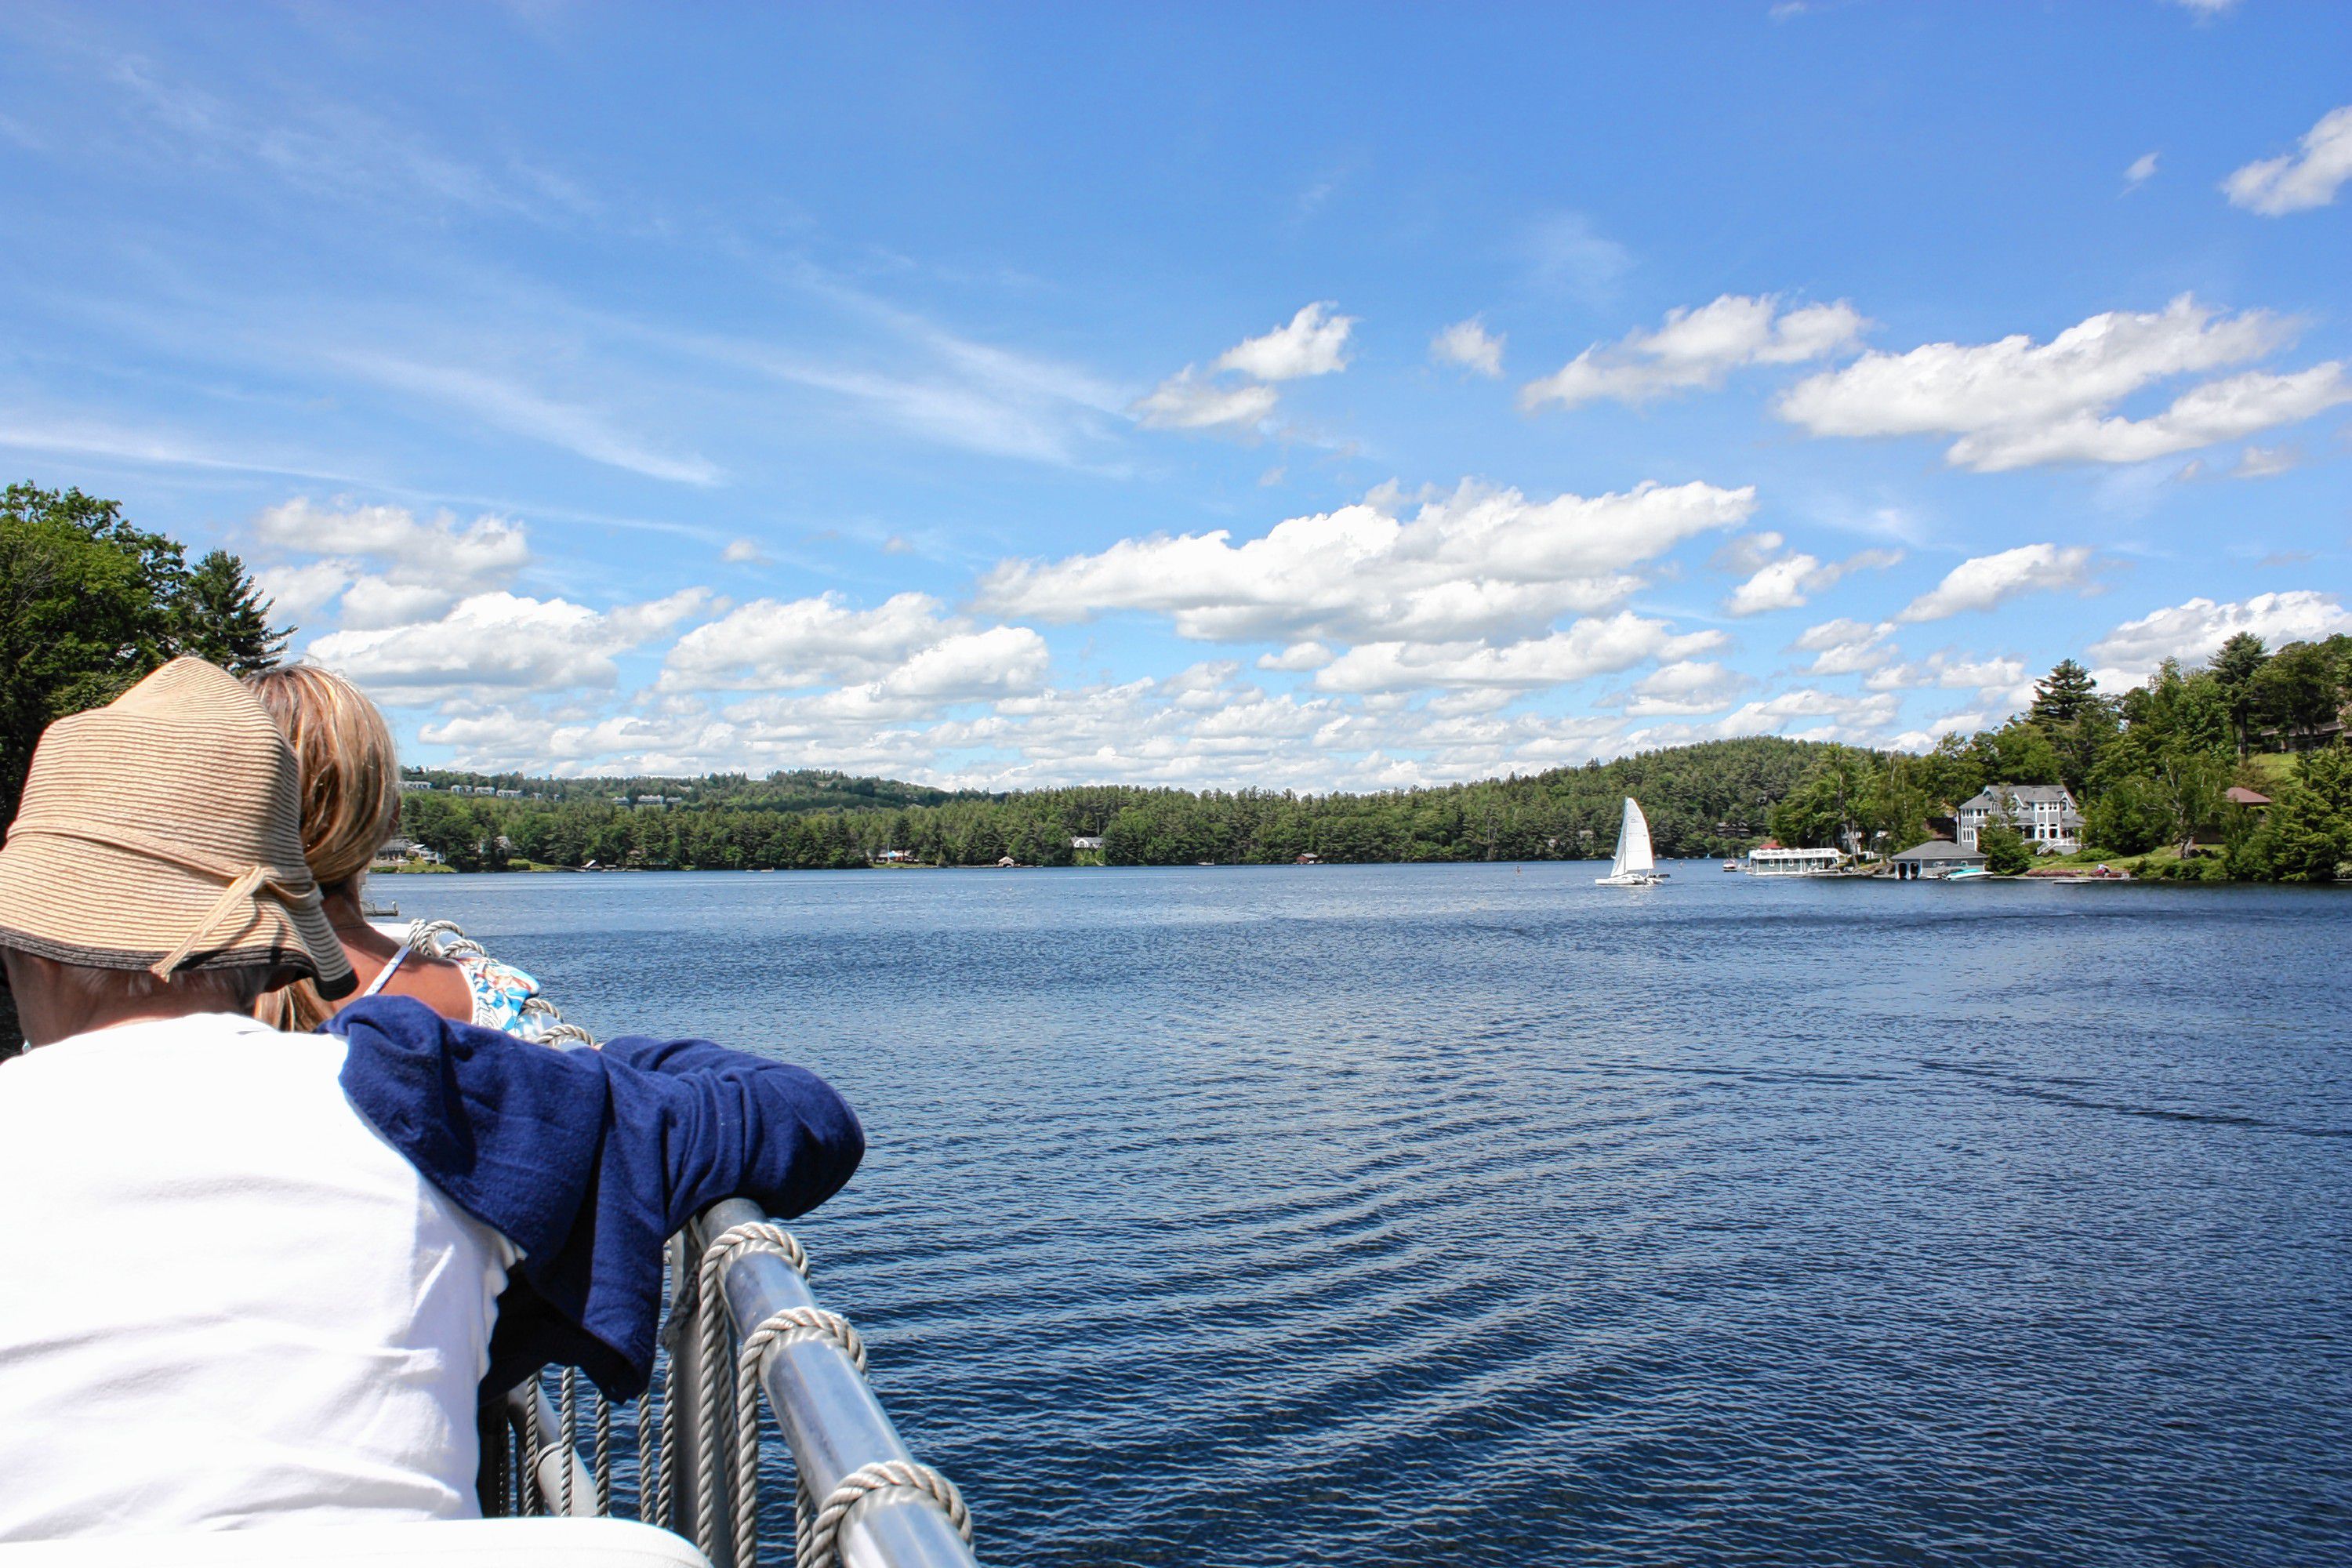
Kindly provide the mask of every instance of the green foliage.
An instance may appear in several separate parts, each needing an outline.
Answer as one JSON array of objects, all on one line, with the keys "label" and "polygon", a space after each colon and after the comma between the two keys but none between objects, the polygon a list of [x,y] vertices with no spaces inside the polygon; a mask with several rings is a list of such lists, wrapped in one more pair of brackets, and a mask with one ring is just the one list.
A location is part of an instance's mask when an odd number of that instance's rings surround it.
[{"label": "green foliage", "polygon": [[176,651],[178,589],[185,574],[182,547],[164,536],[137,530],[122,519],[120,504],[70,489],[61,492],[17,483],[0,492],[0,821],[10,817],[41,730],[58,717],[108,701]]},{"label": "green foliage", "polygon": [[1944,734],[1928,754],[1916,760],[1914,776],[1917,786],[1938,815],[1948,815],[1952,807],[1979,793],[1991,781],[1984,773],[1984,760],[1968,740],[1954,731]]},{"label": "green foliage", "polygon": [[[1105,848],[1082,857],[1113,865],[1338,861],[1604,858],[1613,851],[1622,796],[1640,798],[1663,857],[1737,854],[1768,831],[1791,846],[1861,846],[1888,855],[1926,840],[1930,820],[1991,785],[2064,782],[2083,806],[2088,842],[2112,856],[2152,856],[2191,841],[2226,840],[2227,854],[2160,862],[2180,877],[2310,875],[2334,842],[2326,795],[2271,827],[2222,802],[2236,745],[2228,696],[2217,673],[2167,665],[2146,686],[2110,699],[2071,660],[2037,685],[2037,710],[1971,737],[1948,735],[1920,757],[1765,737],[1706,743],[1524,777],[1366,795],[1310,795],[1258,790],[1194,792],[1097,785],[999,795],[950,792],[816,771],[679,779],[556,779],[431,772],[413,775],[443,786],[406,796],[405,830],[465,869],[520,861],[566,867],[764,868],[862,866],[892,850],[928,865],[1076,864],[1071,837],[1101,835]],[[2033,844],[1997,826],[1988,843],[2013,870],[2032,864]],[[514,791],[512,798],[451,793],[451,785]]]},{"label": "green foliage", "polygon": [[2297,882],[2325,882],[2352,872],[2352,751],[2341,743],[2303,754],[2294,784],[2278,799],[2261,823],[2231,847],[2232,869],[2240,875]]},{"label": "green foliage", "polygon": [[1987,821],[1979,830],[1978,847],[1987,858],[1988,868],[1996,874],[2017,875],[2030,868],[2034,858],[2032,847],[2021,832],[1995,818]]},{"label": "green foliage", "polygon": [[2251,633],[2241,632],[2229,638],[2210,660],[2208,668],[2223,696],[2229,712],[2237,747],[2242,757],[2247,749],[2249,726],[2253,699],[2252,683],[2269,658],[2263,640]]},{"label": "green foliage", "polygon": [[282,658],[289,635],[288,628],[272,628],[268,622],[271,602],[261,595],[238,556],[217,548],[205,555],[186,575],[177,601],[177,650],[208,660],[241,676],[275,667]]},{"label": "green foliage", "polygon": [[2095,689],[2095,682],[2088,670],[2075,660],[2067,658],[2053,668],[2049,676],[2035,683],[2035,697],[2027,717],[2046,731],[2073,724],[2099,701]]},{"label": "green foliage", "polygon": [[2336,644],[2352,645],[2352,638],[2337,637],[2324,643],[2294,643],[2281,649],[2248,682],[2253,724],[2289,742],[2313,734],[2336,718],[2345,700],[2344,658]]},{"label": "green foliage", "polygon": [[2090,801],[2084,811],[2086,840],[2117,855],[2137,855],[2150,852],[2169,840],[2173,823],[2152,782],[2138,774],[2123,778]]},{"label": "green foliage", "polygon": [[2063,782],[2063,767],[2057,749],[2046,730],[2028,718],[2014,718],[1997,731],[1980,732],[1972,742],[1986,783],[2052,784]]},{"label": "green foliage", "polygon": [[276,663],[289,632],[268,625],[268,605],[235,554],[214,550],[191,569],[179,542],[138,529],[123,519],[121,504],[70,489],[60,491],[16,483],[0,493],[0,821],[10,817],[41,730],[57,718],[105,702],[173,656],[194,653],[240,673]]},{"label": "green foliage", "polygon": [[[1101,835],[1108,865],[1288,862],[1308,853],[1324,861],[1601,858],[1612,854],[1624,795],[1641,798],[1659,852],[1666,857],[1737,854],[1761,837],[1769,812],[1820,755],[1850,750],[1762,737],[1683,747],[1530,776],[1367,795],[1315,795],[1259,790],[1195,792],[1096,785],[997,795],[957,794],[834,774],[779,773],[763,782],[720,774],[699,780],[562,780],[438,773],[418,775],[443,786],[404,796],[404,831],[462,868],[486,868],[506,857],[565,867],[791,868],[864,865],[892,849],[930,865],[1074,864],[1073,837]],[[1878,762],[1870,752],[1850,752],[1853,787],[1878,787]],[[517,798],[450,793],[452,784],[520,792]]]}]

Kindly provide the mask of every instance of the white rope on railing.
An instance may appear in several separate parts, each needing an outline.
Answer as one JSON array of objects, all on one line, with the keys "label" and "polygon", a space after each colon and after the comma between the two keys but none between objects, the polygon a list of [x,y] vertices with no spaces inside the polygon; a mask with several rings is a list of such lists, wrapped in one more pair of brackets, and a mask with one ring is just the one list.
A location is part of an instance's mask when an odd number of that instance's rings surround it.
[{"label": "white rope on railing", "polygon": [[613,1416],[610,1401],[600,1391],[593,1394],[593,1479],[596,1516],[607,1518],[612,1516]]},{"label": "white rope on railing", "polygon": [[[780,1258],[805,1278],[809,1275],[805,1252],[788,1229],[768,1221],[733,1226],[713,1239],[703,1253],[697,1271],[695,1310],[698,1318],[703,1383],[701,1419],[697,1447],[701,1468],[695,1543],[707,1558],[715,1555],[719,1534],[719,1488],[723,1476],[719,1454],[727,1326],[717,1279],[722,1268],[745,1252],[765,1252]],[[747,1561],[738,1568],[751,1568]]]},{"label": "white rope on railing", "polygon": [[[759,1444],[758,1399],[760,1365],[771,1343],[794,1334],[821,1338],[837,1346],[863,1376],[868,1368],[863,1338],[846,1320],[823,1308],[793,1305],[773,1312],[745,1336],[739,1351],[736,1397],[736,1457],[733,1500],[736,1511],[735,1563],[738,1568],[754,1568],[756,1556]],[[796,1501],[796,1536],[806,1516]]]},{"label": "white rope on railing", "polygon": [[522,1437],[522,1513],[527,1518],[544,1511],[537,1464],[542,1446],[537,1397],[538,1374],[534,1373],[530,1384],[530,1395],[524,1403],[524,1425]]},{"label": "white rope on railing", "polygon": [[914,1461],[888,1460],[870,1463],[850,1473],[821,1503],[814,1506],[805,1487],[801,1489],[796,1524],[795,1568],[822,1568],[839,1560],[839,1531],[853,1510],[868,1497],[890,1491],[912,1491],[940,1505],[968,1545],[973,1541],[970,1510],[951,1479],[931,1467]]},{"label": "white rope on railing", "polygon": [[573,1474],[577,1423],[577,1370],[567,1366],[561,1373],[558,1425],[560,1432],[561,1467],[559,1512],[562,1517],[572,1518],[573,1511]]}]

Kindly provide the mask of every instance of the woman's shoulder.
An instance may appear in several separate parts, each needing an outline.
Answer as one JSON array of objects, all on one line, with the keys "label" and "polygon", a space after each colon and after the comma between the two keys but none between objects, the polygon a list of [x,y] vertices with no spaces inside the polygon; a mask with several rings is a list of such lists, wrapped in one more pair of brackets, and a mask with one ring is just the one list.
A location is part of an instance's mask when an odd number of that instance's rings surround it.
[{"label": "woman's shoulder", "polygon": [[407,995],[424,1003],[440,1016],[462,1022],[475,1021],[475,993],[464,966],[456,961],[421,952],[413,952],[402,964],[400,972],[385,988],[388,994]]}]

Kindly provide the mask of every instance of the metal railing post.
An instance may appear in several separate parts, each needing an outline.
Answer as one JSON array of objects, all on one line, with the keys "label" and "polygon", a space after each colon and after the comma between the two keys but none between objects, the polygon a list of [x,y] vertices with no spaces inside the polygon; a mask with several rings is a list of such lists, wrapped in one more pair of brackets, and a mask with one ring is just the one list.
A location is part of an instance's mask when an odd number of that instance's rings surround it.
[{"label": "metal railing post", "polygon": [[[690,1542],[697,1538],[705,1468],[701,1448],[705,1378],[700,1335],[696,1331],[694,1313],[679,1312],[672,1317],[676,1338],[668,1342],[669,1369],[666,1395],[675,1412],[669,1431],[675,1447],[673,1495],[669,1517],[659,1522]],[[689,1300],[702,1248],[698,1228],[691,1226],[670,1241],[673,1300]],[[724,1527],[709,1556],[715,1568],[733,1568],[733,1541]],[[728,1519],[732,1467],[719,1464],[719,1520]],[[730,1425],[727,1418],[732,1397],[732,1377],[724,1378],[719,1433],[722,1447]]]},{"label": "metal railing post", "polygon": [[[797,1332],[773,1341],[763,1354],[761,1373],[767,1401],[812,1497],[821,1502],[853,1472],[868,1464],[913,1458],[855,1363],[830,1341]],[[977,1558],[941,1509],[923,1498],[903,1490],[877,1493],[851,1511],[839,1531],[841,1556],[847,1568],[977,1568]],[[737,1256],[719,1275],[719,1289],[738,1343],[780,1309],[818,1305],[804,1279],[774,1254],[748,1250]],[[755,1205],[737,1198],[713,1205],[691,1227],[694,1255],[729,1226],[766,1218]],[[782,1497],[764,1500],[781,1510],[790,1500]]]},{"label": "metal railing post", "polygon": [[539,1452],[524,1457],[528,1474],[515,1478],[515,1486],[530,1489],[536,1503],[526,1502],[521,1512],[557,1515],[562,1513],[566,1469],[570,1469],[570,1514],[585,1518],[596,1514],[596,1476],[579,1458],[575,1447],[562,1438],[559,1414],[535,1376],[509,1393],[505,1409],[510,1427],[528,1446],[536,1443]]}]

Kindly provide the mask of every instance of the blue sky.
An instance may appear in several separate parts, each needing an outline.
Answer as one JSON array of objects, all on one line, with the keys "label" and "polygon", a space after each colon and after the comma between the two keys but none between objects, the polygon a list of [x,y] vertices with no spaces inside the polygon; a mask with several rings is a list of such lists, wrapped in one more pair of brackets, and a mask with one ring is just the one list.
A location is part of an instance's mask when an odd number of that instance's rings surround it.
[{"label": "blue sky", "polygon": [[2352,626],[2352,8],[2260,0],[1989,6],[1759,2],[1709,6],[933,9],[10,5],[0,28],[0,460],[11,476],[121,497],[140,522],[243,552],[302,629],[297,646],[358,679],[392,711],[412,760],[571,772],[832,767],[994,787],[1082,780],[1370,788],[1521,772],[1691,739],[1762,731],[1914,747],[2016,710],[2033,675],[2073,655],[2117,686],[2249,628],[2275,643]]}]

